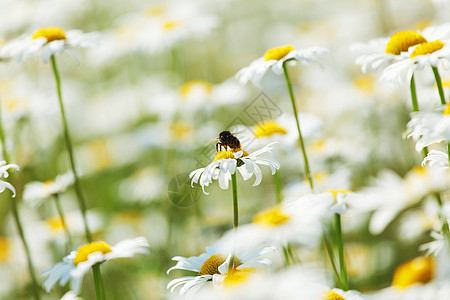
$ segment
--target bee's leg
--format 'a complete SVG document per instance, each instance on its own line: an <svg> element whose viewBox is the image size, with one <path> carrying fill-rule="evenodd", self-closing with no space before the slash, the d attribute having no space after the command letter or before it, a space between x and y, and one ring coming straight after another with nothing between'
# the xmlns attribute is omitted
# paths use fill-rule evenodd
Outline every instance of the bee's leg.
<svg viewBox="0 0 450 300"><path fill-rule="evenodd" d="M218 149L219 143L216 143L215 147L216 151L217 153L218 151Z"/></svg>

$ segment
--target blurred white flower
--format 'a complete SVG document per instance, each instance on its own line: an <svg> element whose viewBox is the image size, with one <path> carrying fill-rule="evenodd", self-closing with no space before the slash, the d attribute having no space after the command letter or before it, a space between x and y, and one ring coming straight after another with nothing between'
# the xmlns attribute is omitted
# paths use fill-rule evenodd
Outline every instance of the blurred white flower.
<svg viewBox="0 0 450 300"><path fill-rule="evenodd" d="M176 269L186 270L196 272L197 276L185 276L172 280L166 287L172 292L179 286L184 285L180 290L180 295L185 295L189 298L202 287L206 285L211 280L214 287L222 287L227 284L227 280L233 280L236 276L240 276L246 273L253 273L255 268L262 268L273 263L270 260L261 256L265 254L274 251L275 247L263 247L255 250L242 247L237 247L236 251L232 250L220 243L215 244L217 245L205 248L206 252L198 256L188 258L179 256L173 257L177 264L169 269L167 273ZM234 264L230 275L229 271L231 260L233 256L230 252L234 252Z"/></svg>
<svg viewBox="0 0 450 300"><path fill-rule="evenodd" d="M215 180L219 180L219 184L222 189L228 189L229 183L232 174L235 174L237 168L244 180L248 180L255 174L255 181L253 186L260 185L262 178L262 172L258 165L259 164L269 166L273 175L280 167L279 163L272 158L260 157L261 154L273 151L272 145L276 143L271 143L263 148L249 154L248 152L242 150L235 152L228 150L223 150L216 153L214 161L207 166L193 171L188 176L192 178L191 185L195 183L200 184L204 193L209 194L203 189Z"/></svg>
<svg viewBox="0 0 450 300"><path fill-rule="evenodd" d="M62 287L71 279L71 290L79 294L81 288L82 280L84 276L94 265L103 263L103 262L119 258L126 258L134 256L136 254L147 254L149 245L147 239L143 237L123 240L112 247L103 241L97 241L85 244L76 251L72 251L70 254L63 258L63 261L58 263L50 269L43 272L44 279L44 287L48 293L58 281Z"/></svg>
<svg viewBox="0 0 450 300"><path fill-rule="evenodd" d="M433 255L438 256L441 251L445 248L446 244L445 238L444 238L443 234L435 231L432 231L430 234L434 241L420 245L418 249L421 251L425 251L426 255Z"/></svg>
<svg viewBox="0 0 450 300"><path fill-rule="evenodd" d="M68 292L64 294L62 298L59 300L82 300L82 298L78 297L77 293L76 293L72 291L68 291Z"/></svg>
<svg viewBox="0 0 450 300"><path fill-rule="evenodd" d="M437 150L431 150L423 160L422 165L424 167L427 163L430 167L434 168L435 167L439 168L448 169L449 167L449 158L447 153Z"/></svg>
<svg viewBox="0 0 450 300"><path fill-rule="evenodd" d="M258 83L268 70L272 70L276 75L281 75L283 71L283 64L287 62L292 62L294 63L299 62L306 64L314 62L321 66L321 62L318 58L328 53L327 49L320 47L311 47L303 49L296 49L290 45L274 48L267 50L263 57L261 57L251 62L249 66L245 67L238 72L235 77L242 84L246 84L251 80L253 84L258 85Z"/></svg>
<svg viewBox="0 0 450 300"><path fill-rule="evenodd" d="M23 200L27 203L34 208L38 207L42 204L44 200L54 195L60 194L66 190L69 186L73 184L74 180L73 173L70 171L64 174L59 175L53 180L48 180L44 182L38 182L38 181L27 183L24 188L23 196Z"/></svg>
<svg viewBox="0 0 450 300"><path fill-rule="evenodd" d="M239 226L236 231L230 231L222 238L231 241L235 239L237 244L244 245L252 245L262 242L279 246L285 246L289 243L298 244L313 249L319 244L322 236L323 222L331 216L329 208L333 203L331 198L324 194L309 194L292 201L288 201L261 211L254 216L251 223Z"/></svg>
<svg viewBox="0 0 450 300"><path fill-rule="evenodd" d="M405 179L391 171L386 170L380 173L374 185L360 192L366 195L359 204L369 210L376 210L371 218L369 225L369 230L374 234L380 234L386 227L401 211L410 207L418 203L427 196L450 189L450 173L443 170L429 168L415 167L406 174Z"/></svg>
<svg viewBox="0 0 450 300"><path fill-rule="evenodd" d="M362 71L365 73L369 68L375 70L385 69L387 67L391 64L400 61L406 60L410 57L403 54L412 47L430 41L434 41L449 38L450 36L450 23L446 23L441 25L428 27L421 31L412 31L408 30L395 33L390 38L380 38L372 40L367 43L359 43L352 46L351 51L357 55L356 64L361 65Z"/></svg>
<svg viewBox="0 0 450 300"><path fill-rule="evenodd" d="M79 30L70 30L66 32L62 28L53 27L43 28L37 30L33 35L26 34L8 42L0 49L0 57L7 58L13 58L18 62L29 58L33 56L41 56L43 62L48 63L52 55L63 53L66 50L74 56L78 62L79 58L73 48L85 48L97 45L99 35L97 32L85 33Z"/></svg>
<svg viewBox="0 0 450 300"><path fill-rule="evenodd" d="M408 122L407 127L410 132L407 137L412 139L416 144L415 148L417 152L420 152L423 148L435 143L438 143L443 141L450 142L450 105L449 103L443 111L425 112L411 113L411 120Z"/></svg>
<svg viewBox="0 0 450 300"><path fill-rule="evenodd" d="M6 161L0 161L0 177L7 178L9 175L7 171L8 169L12 168L16 170L19 170L19 166L18 166L15 164L6 164ZM8 182L4 181L5 180L0 180L0 193L4 191L6 188L10 190L13 194L12 197L15 197L16 193L14 186Z"/></svg>

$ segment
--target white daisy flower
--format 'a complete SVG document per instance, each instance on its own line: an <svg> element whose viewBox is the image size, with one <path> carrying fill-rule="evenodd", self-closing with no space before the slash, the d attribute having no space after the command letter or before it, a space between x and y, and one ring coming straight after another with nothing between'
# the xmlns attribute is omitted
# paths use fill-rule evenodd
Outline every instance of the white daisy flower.
<svg viewBox="0 0 450 300"><path fill-rule="evenodd" d="M95 265L114 259L131 257L137 254L147 254L149 245L146 237L138 237L136 238L123 240L112 247L103 241L97 241L86 244L80 247L77 251L73 251L60 262L47 271L43 272L43 276L46 277L44 281L44 287L48 293L57 282L63 287L70 279L71 283L70 287L74 292L79 293L84 275Z"/></svg>
<svg viewBox="0 0 450 300"><path fill-rule="evenodd" d="M7 178L9 175L7 171L8 169L12 168L16 170L19 170L19 166L18 166L15 164L6 164L6 161L0 161L0 178L2 177ZM16 193L14 186L8 182L1 180L0 181L0 193L4 191L6 188L10 190L13 194L12 198L13 197L15 197Z"/></svg>
<svg viewBox="0 0 450 300"><path fill-rule="evenodd" d="M285 201L278 205L263 210L257 213L250 224L241 225L235 230L229 231L222 239L231 241L235 240L238 245L253 245L257 243L262 242L282 247L289 243L293 243L310 248L314 248L318 246L322 238L323 221L330 218L331 214L329 208L333 205L333 200L325 194L310 194L299 198L294 201Z"/></svg>
<svg viewBox="0 0 450 300"><path fill-rule="evenodd" d="M23 35L14 40L7 42L0 50L0 57L7 58L13 58L18 62L29 58L33 56L40 56L45 63L49 62L51 55L60 54L67 50L78 60L78 56L75 51L72 50L75 48L85 48L95 46L99 38L99 34L97 32L85 33L79 30L70 30L66 32L63 29L55 27L51 27L47 28L42 28L38 30L32 35L28 34Z"/></svg>
<svg viewBox="0 0 450 300"><path fill-rule="evenodd" d="M403 178L391 171L384 171L380 173L373 186L365 189L361 193L366 195L359 204L366 207L367 210L376 210L371 218L369 225L369 230L374 234L380 234L387 226L401 211L410 207L422 201L426 196L441 192L450 189L450 173L439 169L415 167Z"/></svg>
<svg viewBox="0 0 450 300"><path fill-rule="evenodd" d="M72 291L68 291L68 292L64 294L62 298L59 300L82 300L82 298L78 297L77 293L76 293Z"/></svg>
<svg viewBox="0 0 450 300"><path fill-rule="evenodd" d="M434 67L447 69L450 68L450 48L449 39L443 41L437 40L430 42L424 42L416 46L410 47L408 51L401 55L406 58L394 63L386 68L381 75L380 80L392 82L400 84L409 85L414 72L422 70L426 67Z"/></svg>
<svg viewBox="0 0 450 300"><path fill-rule="evenodd" d="M261 57L251 62L249 66L245 67L238 72L235 77L242 84L247 84L248 80L257 85L258 83L267 71L272 70L277 75L281 75L283 72L283 64L288 61L293 63L300 62L306 64L314 62L321 66L321 62L318 58L328 53L327 49L320 47L311 47L303 49L296 49L290 45L273 48L266 51L263 57Z"/></svg>
<svg viewBox="0 0 450 300"><path fill-rule="evenodd" d="M353 45L350 49L354 54L358 55L356 59L356 64L360 65L364 74L368 69L379 70L384 69L393 63L407 59L410 56L404 57L403 53L408 51L410 47L431 41L449 38L450 36L450 23L446 23L438 26L430 26L421 31L412 31L408 30L395 33L389 38L380 38L372 40L367 43L360 43Z"/></svg>
<svg viewBox="0 0 450 300"><path fill-rule="evenodd" d="M430 236L434 239L431 242L420 245L419 248L420 251L425 251L426 255L433 255L438 256L441 252L446 246L446 242L443 234L435 231L431 231Z"/></svg>
<svg viewBox="0 0 450 300"><path fill-rule="evenodd" d="M238 133L237 135L242 142L244 148L248 148L250 144L254 147L261 147L267 143L276 141L280 143L282 149L289 154L298 149L298 133L294 116L282 114L281 116L275 119L268 119L258 123L251 127L243 125L236 126ZM299 113L298 116L300 120L300 126L303 138L308 139L319 136L324 123L322 119L314 114L308 113Z"/></svg>
<svg viewBox="0 0 450 300"><path fill-rule="evenodd" d="M423 148L435 143L438 143L443 141L450 142L450 105L449 103L443 111L427 112L419 112L411 114L411 120L408 122L407 127L410 131L407 137L412 139L416 144L415 148L417 152L420 152Z"/></svg>
<svg viewBox="0 0 450 300"><path fill-rule="evenodd" d="M275 247L263 247L252 251L238 246L234 255L235 259L232 274L228 274L232 255L230 249L220 242L215 245L205 248L206 252L198 256L188 258L179 256L174 257L173 260L177 261L176 265L168 270L167 274L171 271L176 269L192 271L198 274L194 276L185 276L172 280L166 287L172 292L179 286L183 286L180 290L180 295L191 296L203 286L207 285L211 280L214 287L222 287L227 283L227 279L241 272L254 272L254 268L261 268L272 264L271 260L261 257L264 254L274 251Z"/></svg>
<svg viewBox="0 0 450 300"><path fill-rule="evenodd" d="M280 167L279 163L272 158L260 157L261 154L273 151L272 145L276 143L271 143L261 149L251 153L242 150L235 152L228 150L223 150L216 153L214 161L207 166L193 171L188 176L192 178L191 185L195 183L200 184L204 193L208 194L204 188L215 180L219 180L219 186L223 189L228 189L229 183L232 174L234 174L238 169L244 180L248 180L255 174L255 181L252 186L256 186L260 184L262 179L262 172L258 165L265 165L270 167L273 175Z"/></svg>
<svg viewBox="0 0 450 300"><path fill-rule="evenodd" d="M54 195L60 194L66 190L69 186L73 184L74 180L73 174L71 171L64 174L58 176L53 180L48 180L44 182L37 182L37 181L26 184L24 188L23 199L26 202L34 208L40 206L44 200Z"/></svg>
<svg viewBox="0 0 450 300"><path fill-rule="evenodd" d="M244 299L249 300L271 300L275 299L292 300L355 300L361 300L366 298L358 292L353 290L345 292L339 289L334 289L330 288L324 275L325 271L303 263L302 265L293 267L277 272L269 274L250 274L253 276L244 276L233 282L234 284L227 287L225 291L212 288L202 289L194 298L201 300L211 300L209 299L224 300Z"/></svg>
<svg viewBox="0 0 450 300"><path fill-rule="evenodd" d="M449 168L449 161L448 154L444 152L437 150L431 150L423 160L422 165L424 167L427 163L430 167L434 167L438 168L447 169Z"/></svg>

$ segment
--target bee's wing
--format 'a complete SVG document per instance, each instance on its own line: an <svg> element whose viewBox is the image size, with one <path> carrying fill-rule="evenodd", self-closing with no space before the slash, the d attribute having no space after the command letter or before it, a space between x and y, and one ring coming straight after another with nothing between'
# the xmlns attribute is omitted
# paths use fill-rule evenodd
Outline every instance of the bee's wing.
<svg viewBox="0 0 450 300"><path fill-rule="evenodd" d="M207 142L205 145L209 145L214 142L220 139L219 138L218 136L217 138L215 138Z"/></svg>

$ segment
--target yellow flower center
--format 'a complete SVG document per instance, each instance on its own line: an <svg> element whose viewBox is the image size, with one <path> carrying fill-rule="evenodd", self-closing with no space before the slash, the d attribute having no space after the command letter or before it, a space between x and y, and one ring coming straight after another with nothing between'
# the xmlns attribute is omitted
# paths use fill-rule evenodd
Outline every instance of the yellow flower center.
<svg viewBox="0 0 450 300"><path fill-rule="evenodd" d="M167 21L169 22L165 22L162 27L166 30L169 31L177 27L180 23L176 21Z"/></svg>
<svg viewBox="0 0 450 300"><path fill-rule="evenodd" d="M189 136L189 135L192 131L193 128L191 124L182 120L178 120L180 121L176 121L170 125L170 130L175 141L176 140L184 140L184 141L188 140Z"/></svg>
<svg viewBox="0 0 450 300"><path fill-rule="evenodd" d="M412 168L409 172L407 176L409 175L409 176L411 175L424 176L428 173L427 172L425 168L421 166L416 166Z"/></svg>
<svg viewBox="0 0 450 300"><path fill-rule="evenodd" d="M209 94L212 92L212 84L207 81L203 80L193 80L187 82L181 86L179 91L185 100L189 95L191 93L195 91L203 91Z"/></svg>
<svg viewBox="0 0 450 300"><path fill-rule="evenodd" d="M410 57L411 59L415 57L423 55L430 54L441 49L445 46L445 44L439 40L436 41L423 43L416 47L412 53Z"/></svg>
<svg viewBox="0 0 450 300"><path fill-rule="evenodd" d="M235 158L234 153L234 152L227 150L223 150L221 151L220 151L215 154L214 161L216 161L220 159L228 159Z"/></svg>
<svg viewBox="0 0 450 300"><path fill-rule="evenodd" d="M435 260L431 257L417 257L401 265L395 270L392 283L392 286L395 286L399 288L405 288L414 284L419 283L427 283L433 278L435 266Z"/></svg>
<svg viewBox="0 0 450 300"><path fill-rule="evenodd" d="M407 30L409 31L404 31L393 34L386 47L385 53L398 55L402 52L406 52L411 47L422 43L426 43L427 41L422 35L416 32Z"/></svg>
<svg viewBox="0 0 450 300"><path fill-rule="evenodd" d="M146 15L154 17L164 15L162 14L166 13L166 7L162 4L158 4L153 6L152 6L145 10L145 13Z"/></svg>
<svg viewBox="0 0 450 300"><path fill-rule="evenodd" d="M370 93L374 92L374 79L372 76L366 75L361 75L353 81L354 85L364 92Z"/></svg>
<svg viewBox="0 0 450 300"><path fill-rule="evenodd" d="M323 183L329 178L330 174L328 172L322 171L324 172L318 172L313 174L314 179L319 183Z"/></svg>
<svg viewBox="0 0 450 300"><path fill-rule="evenodd" d="M49 217L51 218L46 219L45 223L49 226L51 231L55 233L57 233L64 229L63 225L60 218L55 216L53 217Z"/></svg>
<svg viewBox="0 0 450 300"><path fill-rule="evenodd" d="M449 102L443 112L444 115L450 115L450 102Z"/></svg>
<svg viewBox="0 0 450 300"><path fill-rule="evenodd" d="M265 61L274 60L280 60L293 50L295 50L295 48L293 46L289 45L285 46L268 49L265 53L264 56Z"/></svg>
<svg viewBox="0 0 450 300"><path fill-rule="evenodd" d="M51 27L47 28L42 28L38 30L33 34L32 39L35 39L43 37L47 39L47 43L57 40L66 40L66 38L65 31L60 28L56 27Z"/></svg>
<svg viewBox="0 0 450 300"><path fill-rule="evenodd" d="M226 287L230 287L238 285L246 281L253 272L255 268L244 268L242 269L235 269L227 275L224 281L224 283Z"/></svg>
<svg viewBox="0 0 450 300"><path fill-rule="evenodd" d="M200 271L200 275L209 275L220 274L219 269L218 271L219 266L223 264L226 260L226 256L221 254L215 254L210 257L205 261L201 267ZM234 260L235 264L234 268L235 268L241 264L238 258L235 257Z"/></svg>
<svg viewBox="0 0 450 300"><path fill-rule="evenodd" d="M97 252L101 252L103 255L112 251L111 247L105 242L103 241L94 241L96 242L91 242L84 245L79 248L77 252L76 256L74 260L74 265L76 266L80 263L88 260L88 256L93 253Z"/></svg>
<svg viewBox="0 0 450 300"><path fill-rule="evenodd" d="M280 206L276 206L262 211L255 215L255 216L252 221L254 223L266 226L278 226L283 224L289 221L290 220L290 216L283 214Z"/></svg>
<svg viewBox="0 0 450 300"><path fill-rule="evenodd" d="M335 292L331 290L329 291L327 291L323 299L324 300L345 300L345 298Z"/></svg>
<svg viewBox="0 0 450 300"><path fill-rule="evenodd" d="M259 123L254 126L255 134L255 136L259 138L262 137L267 137L271 136L275 134L287 134L287 131L273 120L269 120Z"/></svg>
<svg viewBox="0 0 450 300"><path fill-rule="evenodd" d="M6 262L9 260L11 248L11 243L8 237L0 237L0 263Z"/></svg>

